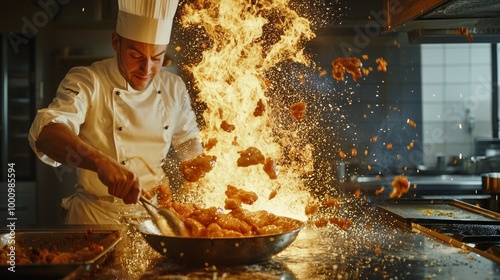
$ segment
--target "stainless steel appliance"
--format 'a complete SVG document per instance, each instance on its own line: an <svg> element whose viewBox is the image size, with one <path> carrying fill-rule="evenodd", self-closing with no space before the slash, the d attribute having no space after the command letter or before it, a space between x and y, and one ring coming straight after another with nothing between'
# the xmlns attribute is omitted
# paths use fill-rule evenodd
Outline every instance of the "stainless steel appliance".
<svg viewBox="0 0 500 280"><path fill-rule="evenodd" d="M498 263L500 263L500 214L457 200L444 200L412 199L408 200L388 200L386 205L376 206L391 217L401 225L431 236L459 248L464 248Z"/></svg>
<svg viewBox="0 0 500 280"><path fill-rule="evenodd" d="M500 37L500 3L496 0L433 0L411 1L385 0L384 3L387 14L387 21L386 30L390 32L394 31L403 32L408 32L409 38L411 42L425 43L435 43L470 42L469 36L456 36L465 33L461 35L470 35L474 38L473 42L488 42L499 41Z"/></svg>

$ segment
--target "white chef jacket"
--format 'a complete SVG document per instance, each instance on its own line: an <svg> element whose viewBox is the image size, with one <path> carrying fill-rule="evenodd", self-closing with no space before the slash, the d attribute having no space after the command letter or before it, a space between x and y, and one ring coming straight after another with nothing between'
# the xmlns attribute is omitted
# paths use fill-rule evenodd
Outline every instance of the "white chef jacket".
<svg viewBox="0 0 500 280"><path fill-rule="evenodd" d="M116 57L96 62L88 67L75 67L70 70L59 86L55 98L47 108L38 111L29 133L29 142L33 150L42 161L55 167L61 165L36 148L35 142L43 127L50 123L61 123L66 125L84 141L115 159L137 173L142 188L146 190L152 188L157 180L140 160L129 158L137 156L144 158L155 170L161 171L161 164L168 152L171 144L175 147L198 136L199 130L185 84L180 77L164 70L158 73L149 87L141 92L131 88L119 72ZM107 188L98 178L97 173L85 169L77 168L76 194L63 200L62 206L68 210L67 223L99 224L118 223L121 215L143 210L139 205L125 205L122 200L109 195ZM71 160L78 161L77 151L70 151Z"/></svg>

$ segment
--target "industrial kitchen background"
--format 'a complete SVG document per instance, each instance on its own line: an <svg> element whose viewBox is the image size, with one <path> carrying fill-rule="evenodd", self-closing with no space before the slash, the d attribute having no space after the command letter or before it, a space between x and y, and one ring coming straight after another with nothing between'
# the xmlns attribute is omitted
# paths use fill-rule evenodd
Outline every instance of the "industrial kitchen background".
<svg viewBox="0 0 500 280"><path fill-rule="evenodd" d="M467 17L467 24L478 26L478 18L439 10L431 12L428 18L413 18L411 14L405 19L395 18L385 9L392 3L392 9L410 11L411 7L398 6L396 1L353 1L324 1L323 6L330 9L326 20L310 11L305 12L314 15L316 37L308 43L306 51L310 53L318 71L316 76L308 76L304 86L312 87L321 97L308 97L322 102L320 107L308 109L320 111L319 125L325 130L325 137L315 144L320 152L316 164L326 166L326 170L337 174L338 182L380 175L394 175L477 174L484 171L497 171L495 156L500 155L500 142L498 138L498 38L491 22L485 22L482 29L458 25L446 15ZM6 3L0 13L2 39L1 120L1 182L5 184L7 162L15 162L18 178L18 214L25 213L18 221L24 225L56 225L61 223L59 201L73 192L75 171L66 167L52 168L37 160L27 144L27 132L36 109L47 106L53 97L59 82L70 67L78 65L87 65L94 61L114 55L110 42L116 19L117 4L115 0L72 1L42 1L20 0ZM370 74L355 81L349 75L344 82L332 78L332 61L340 57L359 57L365 67L375 68ZM185 43L175 33L167 55L173 62L166 68L175 73L183 73L177 66L184 56L174 49ZM498 15L500 5L493 2L487 8L477 12L478 17L487 18L489 13ZM387 71L377 71L376 58L387 60ZM480 165L476 163L489 156L491 163ZM394 23L389 31L385 26L389 19ZM440 18L442 26L430 21ZM1 209L6 207L2 198ZM324 69L328 75L320 75Z"/></svg>

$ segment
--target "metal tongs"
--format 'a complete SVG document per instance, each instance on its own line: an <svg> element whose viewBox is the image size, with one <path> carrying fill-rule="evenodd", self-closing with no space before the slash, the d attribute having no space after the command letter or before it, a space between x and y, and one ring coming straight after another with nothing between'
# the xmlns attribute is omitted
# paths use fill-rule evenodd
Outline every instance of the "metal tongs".
<svg viewBox="0 0 500 280"><path fill-rule="evenodd" d="M174 212L170 209L158 207L152 203L141 194L139 201L147 211L151 217L153 221L160 231L162 235L169 236L180 236L185 237L189 236L189 234L182 219Z"/></svg>
<svg viewBox="0 0 500 280"><path fill-rule="evenodd" d="M186 228L183 220L173 211L169 209L156 206L141 194L139 201L147 211L151 217L153 221L163 235L168 236L182 236L186 237L190 235L186 229ZM136 159L142 162L152 175L157 175L156 171L149 165L145 159L139 156L129 157L128 160ZM154 210L150 209L151 206Z"/></svg>

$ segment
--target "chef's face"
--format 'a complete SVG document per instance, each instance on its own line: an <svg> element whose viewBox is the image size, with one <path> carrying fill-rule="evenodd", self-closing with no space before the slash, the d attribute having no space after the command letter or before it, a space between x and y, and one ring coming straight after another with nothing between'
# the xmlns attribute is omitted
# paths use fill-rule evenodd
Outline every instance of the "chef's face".
<svg viewBox="0 0 500 280"><path fill-rule="evenodd" d="M123 38L114 31L112 38L113 47L117 55L118 66L121 74L133 89L138 90L144 90L149 86L160 69L163 63L164 57L167 49L167 45L156 45L143 43Z"/></svg>

